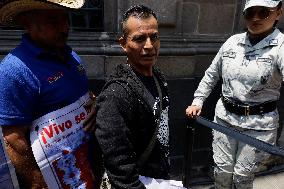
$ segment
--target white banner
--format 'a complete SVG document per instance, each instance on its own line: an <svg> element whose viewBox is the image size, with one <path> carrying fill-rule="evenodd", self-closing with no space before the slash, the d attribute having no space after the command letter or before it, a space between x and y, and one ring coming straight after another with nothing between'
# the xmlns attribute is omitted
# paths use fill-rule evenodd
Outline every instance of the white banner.
<svg viewBox="0 0 284 189"><path fill-rule="evenodd" d="M2 129L0 126L0 137L1 141L0 146L0 188L3 189L19 189L19 187L15 170L9 158L5 149L5 144L3 138Z"/></svg>
<svg viewBox="0 0 284 189"><path fill-rule="evenodd" d="M82 124L87 115L91 111L86 110L84 106L89 99L89 94L86 94L73 103L65 107L45 115L34 121L32 126L30 138L31 139L32 149L36 160L47 184L50 189L61 189L59 188L68 189L74 188L81 189L94 189L91 168L87 155L88 153L88 145L89 137L82 129Z"/></svg>
<svg viewBox="0 0 284 189"><path fill-rule="evenodd" d="M187 189L185 188L184 188L182 182L180 181L170 180L156 179L148 177L143 176L139 176L139 180L144 184L147 189Z"/></svg>

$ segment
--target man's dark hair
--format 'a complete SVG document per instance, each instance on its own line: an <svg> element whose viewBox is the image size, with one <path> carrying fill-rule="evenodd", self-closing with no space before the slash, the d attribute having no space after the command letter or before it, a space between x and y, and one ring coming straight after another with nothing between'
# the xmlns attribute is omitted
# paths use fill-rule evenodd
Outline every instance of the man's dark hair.
<svg viewBox="0 0 284 189"><path fill-rule="evenodd" d="M123 13L122 24L122 28L123 36L126 37L128 33L126 26L126 23L129 18L132 17L144 19L150 18L152 15L157 21L157 17L154 11L147 7L143 5L135 5L126 10L124 14Z"/></svg>

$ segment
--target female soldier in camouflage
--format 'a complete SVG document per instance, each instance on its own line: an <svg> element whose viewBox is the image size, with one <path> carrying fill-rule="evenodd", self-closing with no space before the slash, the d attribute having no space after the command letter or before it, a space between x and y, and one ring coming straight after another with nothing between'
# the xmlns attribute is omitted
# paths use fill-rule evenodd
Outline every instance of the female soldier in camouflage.
<svg viewBox="0 0 284 189"><path fill-rule="evenodd" d="M233 35L223 44L211 65L207 70L194 95L194 99L191 105L185 110L188 117L193 118L201 113L203 103L210 93L219 79L222 78L222 96L217 103L215 113L214 121L221 125L225 125L239 129L248 135L272 144L276 142L277 131L279 116L276 107L276 103L280 95L280 88L284 73L284 36L275 26L282 14L281 8L282 4L281 0L247 0L245 6L243 13L247 28L247 32L241 34ZM219 189L231 189L233 186L238 189L250 189L253 185L254 173L258 165L268 154L260 151L246 144L240 142L217 131L213 131L213 156L216 166L214 170L215 183L215 187Z"/></svg>

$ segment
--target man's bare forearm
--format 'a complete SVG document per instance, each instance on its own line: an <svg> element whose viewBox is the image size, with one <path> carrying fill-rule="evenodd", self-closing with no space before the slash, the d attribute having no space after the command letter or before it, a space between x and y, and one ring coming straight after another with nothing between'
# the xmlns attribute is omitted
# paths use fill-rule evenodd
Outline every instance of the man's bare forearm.
<svg viewBox="0 0 284 189"><path fill-rule="evenodd" d="M2 126L2 128L5 144L6 142L6 150L16 170L17 175L19 179L20 185L25 188L39 189L40 188L47 188L45 182L37 164L34 158L28 136L29 136L29 131L28 127L24 126Z"/></svg>

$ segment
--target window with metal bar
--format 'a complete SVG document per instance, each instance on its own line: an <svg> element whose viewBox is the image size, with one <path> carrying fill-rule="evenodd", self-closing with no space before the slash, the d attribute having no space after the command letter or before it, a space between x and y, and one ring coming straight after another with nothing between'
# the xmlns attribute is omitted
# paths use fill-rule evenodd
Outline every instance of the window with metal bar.
<svg viewBox="0 0 284 189"><path fill-rule="evenodd" d="M87 30L88 31L104 31L103 23L103 0L86 0L85 4L82 8L78 10L70 11L69 15L70 19L70 24L71 30L76 30L83 31Z"/></svg>

